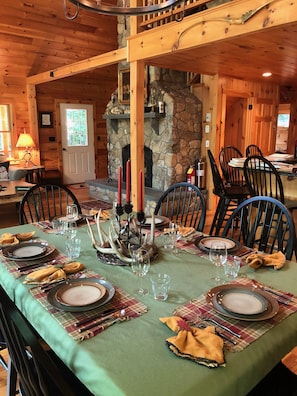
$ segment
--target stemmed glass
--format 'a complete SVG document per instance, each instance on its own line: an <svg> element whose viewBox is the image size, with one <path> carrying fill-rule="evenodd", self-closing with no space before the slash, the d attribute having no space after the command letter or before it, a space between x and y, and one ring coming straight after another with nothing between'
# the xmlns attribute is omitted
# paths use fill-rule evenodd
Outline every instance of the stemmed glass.
<svg viewBox="0 0 297 396"><path fill-rule="evenodd" d="M227 248L225 243L221 241L212 242L209 253L209 258L212 263L216 266L216 276L210 280L214 281L217 284L221 283L223 280L220 276L220 272L219 270L225 263L227 259Z"/></svg>
<svg viewBox="0 0 297 396"><path fill-rule="evenodd" d="M180 252L179 251L176 245L177 240L179 240L181 236L179 231L180 227L180 222L178 221L175 223L171 222L170 225L169 231L172 235L172 237L174 241L174 246L172 252L176 254Z"/></svg>
<svg viewBox="0 0 297 396"><path fill-rule="evenodd" d="M150 259L147 252L148 251L142 250L138 251L132 251L131 258L132 258L131 265L132 272L137 276L140 277L140 283L139 288L135 291L140 295L146 295L149 293L148 289L144 288L143 285L143 278L147 273L150 267Z"/></svg>
<svg viewBox="0 0 297 396"><path fill-rule="evenodd" d="M66 210L66 216L69 221L73 220L77 220L78 218L78 208L76 204L69 204L71 205L67 205Z"/></svg>

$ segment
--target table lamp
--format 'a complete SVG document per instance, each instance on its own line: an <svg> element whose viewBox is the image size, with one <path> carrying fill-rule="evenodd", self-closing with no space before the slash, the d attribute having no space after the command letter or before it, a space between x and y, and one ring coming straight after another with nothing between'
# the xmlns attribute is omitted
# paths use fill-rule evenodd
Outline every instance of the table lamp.
<svg viewBox="0 0 297 396"><path fill-rule="evenodd" d="M18 148L25 148L25 150L22 158L20 159L25 161L25 163L24 167L28 167L29 164L35 166L36 166L31 160L32 156L31 152L29 150L30 147L32 149L35 145L33 140L31 136L24 130L24 132L22 133L20 133L16 146Z"/></svg>

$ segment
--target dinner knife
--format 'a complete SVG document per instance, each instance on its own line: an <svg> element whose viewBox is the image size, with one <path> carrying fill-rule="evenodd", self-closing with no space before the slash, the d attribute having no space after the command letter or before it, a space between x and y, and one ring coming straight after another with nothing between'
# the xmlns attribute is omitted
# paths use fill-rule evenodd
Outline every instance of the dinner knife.
<svg viewBox="0 0 297 396"><path fill-rule="evenodd" d="M281 298L289 301L293 301L292 297L290 297L282 293L280 293L274 290L270 289L266 287L263 287L263 290L267 292L275 295Z"/></svg>
<svg viewBox="0 0 297 396"><path fill-rule="evenodd" d="M227 327L223 325L217 321L211 318L203 318L203 320L208 321L219 327L224 330L228 332L234 336L238 338L241 338L241 335L233 331Z"/></svg>
<svg viewBox="0 0 297 396"><path fill-rule="evenodd" d="M74 324L75 327L79 327L91 321L95 320L97 321L93 323L82 327L77 331L82 332L100 324L116 315L118 313L121 317L121 312L127 307L121 307L123 308L116 307L118 308L111 308L101 312L102 313L95 314L87 318L81 320L75 323Z"/></svg>

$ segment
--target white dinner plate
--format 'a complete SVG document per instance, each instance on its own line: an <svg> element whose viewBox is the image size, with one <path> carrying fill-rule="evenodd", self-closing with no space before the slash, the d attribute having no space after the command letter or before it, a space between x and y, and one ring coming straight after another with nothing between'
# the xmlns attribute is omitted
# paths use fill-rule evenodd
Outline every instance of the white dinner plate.
<svg viewBox="0 0 297 396"><path fill-rule="evenodd" d="M29 258L33 257L38 256L44 253L46 249L46 247L42 245L38 244L38 245L29 244L25 246L21 246L13 250L12 256L16 257L17 258Z"/></svg>
<svg viewBox="0 0 297 396"><path fill-rule="evenodd" d="M247 321L260 321L267 320L272 318L278 313L279 307L278 303L274 297L264 291L258 289L255 291L250 287L241 285L231 284L217 286L209 290L206 295L206 300L213 308L216 311L220 314L229 318ZM267 302L267 308L262 312L255 314L243 314L232 312L227 309L225 309L223 305L219 303L219 299L217 295L227 290L234 290L239 291L248 291L257 295L261 295Z"/></svg>
<svg viewBox="0 0 297 396"><path fill-rule="evenodd" d="M155 226L158 228L164 227L169 224L170 221L169 218L162 216L155 216ZM151 228L152 223L153 219L151 216L147 216L145 222L142 226L142 227L147 228Z"/></svg>
<svg viewBox="0 0 297 396"><path fill-rule="evenodd" d="M95 282L89 282L86 280L78 283L74 283L66 284L59 288L56 294L56 299L62 304L70 306L85 306L96 303L104 297L106 293L106 288L99 283Z"/></svg>
<svg viewBox="0 0 297 396"><path fill-rule="evenodd" d="M3 250L3 254L6 258L11 259L17 261L30 261L40 259L45 257L49 255L54 252L55 246L51 244L46 241L33 241L31 242L21 242L17 245L13 245Z"/></svg>
<svg viewBox="0 0 297 396"><path fill-rule="evenodd" d="M239 242L232 239L218 236L200 236L200 237L196 239L195 244L201 250L209 252L210 249L213 242L224 242L226 246L228 253L233 252L240 248L240 246L241 246Z"/></svg>
<svg viewBox="0 0 297 396"><path fill-rule="evenodd" d="M115 293L115 289L113 285L108 281L103 279L95 278L86 278L84 279L75 279L70 281L66 286L73 285L71 286L77 285L79 286L87 284L90 285L102 285L105 289L105 293L102 297L98 299L94 302L84 305L67 305L64 301L62 304L59 300L59 291L64 289L66 285L65 283L56 286L51 289L48 294L47 297L48 302L57 309L68 312L82 312L91 310L102 306L106 304L113 298ZM94 301L94 293L92 298Z"/></svg>
<svg viewBox="0 0 297 396"><path fill-rule="evenodd" d="M268 306L268 302L265 297L260 294L248 289L231 289L223 290L216 294L216 299L218 303L222 305L224 309L234 313L245 315L253 315L257 314L262 313L266 310Z"/></svg>

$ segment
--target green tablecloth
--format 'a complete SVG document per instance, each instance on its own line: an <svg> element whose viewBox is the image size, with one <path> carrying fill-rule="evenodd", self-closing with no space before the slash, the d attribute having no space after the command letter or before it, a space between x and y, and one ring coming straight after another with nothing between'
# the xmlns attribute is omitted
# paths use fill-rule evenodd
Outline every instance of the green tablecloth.
<svg viewBox="0 0 297 396"><path fill-rule="evenodd" d="M293 314L250 345L241 352L226 352L226 367L210 369L175 356L166 347L165 340L174 334L159 321L160 317L171 316L174 308L206 293L211 286L210 278L214 275L215 269L207 259L183 251L178 254L170 254L161 247L159 257L151 263L150 274L164 272L170 275L172 280L169 298L166 302L154 301L152 294L139 298L148 308L148 312L141 316L130 321L115 325L94 337L78 344L41 305L29 292L29 286L22 283L23 278L16 279L1 265L0 282L35 328L51 347L96 396L114 396L127 395L132 396L173 395L244 395L279 361L281 357L297 344L297 314ZM118 285L133 296L138 280L128 267L112 266L99 262L88 238L87 227L79 227L78 234L82 241L82 252L79 259L89 269L99 273L114 284ZM242 268L241 272L264 283L297 295L297 264L289 261L282 270L277 272L270 269L260 269L256 272L246 267ZM46 239L65 253L63 236L45 233L32 225L26 225L1 230L1 232L21 232L35 230L37 236ZM144 281L149 282L148 275Z"/></svg>

